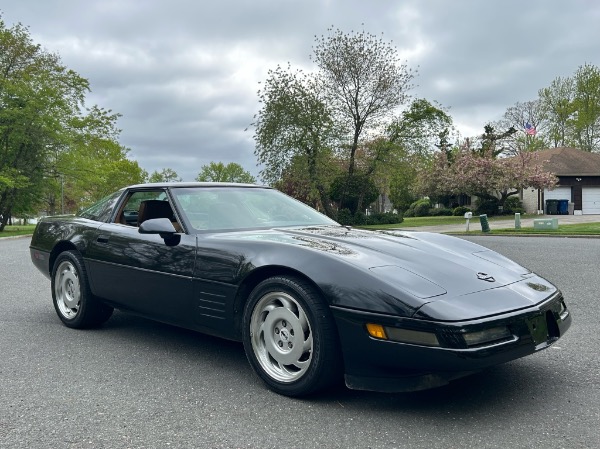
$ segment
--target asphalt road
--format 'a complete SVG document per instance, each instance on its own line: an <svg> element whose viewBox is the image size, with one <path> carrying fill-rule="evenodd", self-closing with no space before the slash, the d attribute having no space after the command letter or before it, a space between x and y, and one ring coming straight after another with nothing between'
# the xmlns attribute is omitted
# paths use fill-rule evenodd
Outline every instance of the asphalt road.
<svg viewBox="0 0 600 449"><path fill-rule="evenodd" d="M52 307L49 281L30 264L27 238L0 241L0 448L337 448L600 448L600 284L599 279L600 239L583 239L481 236L469 239L497 250L553 281L562 289L575 319L570 331L555 347L435 390L404 394L382 394L339 389L311 399L299 400L282 397L267 390L251 372L241 345L183 330L117 312L102 329L90 331L71 330L61 325Z"/></svg>

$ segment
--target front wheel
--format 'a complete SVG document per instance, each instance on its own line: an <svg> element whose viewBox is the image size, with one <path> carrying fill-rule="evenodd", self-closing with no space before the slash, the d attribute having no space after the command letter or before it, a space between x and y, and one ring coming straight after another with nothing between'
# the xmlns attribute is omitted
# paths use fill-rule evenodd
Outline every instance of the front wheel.
<svg viewBox="0 0 600 449"><path fill-rule="evenodd" d="M253 290L245 307L243 318L243 343L248 360L256 373L275 392L289 396L303 396L324 388L340 379L340 369L341 365L337 333L328 307L310 284L302 279L281 276L270 278L262 282Z"/></svg>
<svg viewBox="0 0 600 449"><path fill-rule="evenodd" d="M102 303L91 294L88 283L86 270L80 255L75 251L65 251L59 255L55 262L51 279L51 284L54 307L61 321L67 326L73 328L86 328L99 326L109 319L113 312L113 308Z"/></svg>

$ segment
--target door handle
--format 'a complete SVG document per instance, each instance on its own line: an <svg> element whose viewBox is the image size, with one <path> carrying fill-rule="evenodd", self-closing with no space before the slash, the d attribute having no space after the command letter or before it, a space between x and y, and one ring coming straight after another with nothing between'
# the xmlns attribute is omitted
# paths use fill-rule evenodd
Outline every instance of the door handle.
<svg viewBox="0 0 600 449"><path fill-rule="evenodd" d="M97 242L102 243L108 243L109 237L105 235L99 235L97 238Z"/></svg>

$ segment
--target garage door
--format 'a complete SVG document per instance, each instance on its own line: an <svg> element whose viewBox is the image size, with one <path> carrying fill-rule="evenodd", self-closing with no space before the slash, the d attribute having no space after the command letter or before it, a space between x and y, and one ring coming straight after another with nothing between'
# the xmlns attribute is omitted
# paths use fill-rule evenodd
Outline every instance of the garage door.
<svg viewBox="0 0 600 449"><path fill-rule="evenodd" d="M582 187L582 214L600 214L600 187Z"/></svg>
<svg viewBox="0 0 600 449"><path fill-rule="evenodd" d="M566 187L557 187L552 190L545 190L544 195L544 200L553 199L565 199L571 201L571 187L570 186Z"/></svg>

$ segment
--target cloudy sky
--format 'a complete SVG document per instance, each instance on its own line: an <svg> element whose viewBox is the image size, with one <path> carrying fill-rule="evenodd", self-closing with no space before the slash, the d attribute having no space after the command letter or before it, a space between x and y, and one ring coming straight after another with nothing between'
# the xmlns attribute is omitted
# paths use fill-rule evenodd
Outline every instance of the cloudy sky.
<svg viewBox="0 0 600 449"><path fill-rule="evenodd" d="M168 167L174 169L185 180L194 180L202 166L212 162L237 162L254 175L258 174L251 130L245 131L259 108L257 91L268 70L289 63L295 68L312 70L309 58L316 36L326 35L331 27L347 32L364 30L392 42L410 68L418 69L417 85L411 93L447 107L463 137L479 134L486 123L499 119L509 106L537 98L537 92L557 77L572 76L579 66L587 62L600 67L600 1L590 0L298 0L3 0L0 9L6 27L18 22L29 27L33 40L62 58L63 63L90 81L92 90L86 101L120 113L121 143L131 149L130 156L149 172Z"/></svg>

